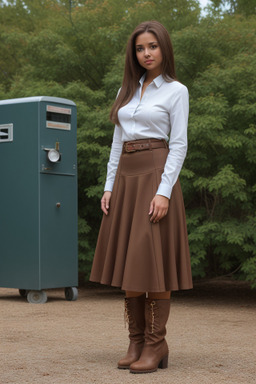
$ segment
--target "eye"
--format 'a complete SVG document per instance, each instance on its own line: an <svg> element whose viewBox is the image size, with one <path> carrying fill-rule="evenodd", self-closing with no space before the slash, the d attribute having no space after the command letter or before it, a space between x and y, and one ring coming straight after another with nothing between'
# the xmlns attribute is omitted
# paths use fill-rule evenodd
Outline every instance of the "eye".
<svg viewBox="0 0 256 384"><path fill-rule="evenodd" d="M155 44L154 43L151 47L151 49L156 49L158 46Z"/></svg>
<svg viewBox="0 0 256 384"><path fill-rule="evenodd" d="M137 48L136 49L137 52L142 52L143 50L143 48L139 47Z"/></svg>

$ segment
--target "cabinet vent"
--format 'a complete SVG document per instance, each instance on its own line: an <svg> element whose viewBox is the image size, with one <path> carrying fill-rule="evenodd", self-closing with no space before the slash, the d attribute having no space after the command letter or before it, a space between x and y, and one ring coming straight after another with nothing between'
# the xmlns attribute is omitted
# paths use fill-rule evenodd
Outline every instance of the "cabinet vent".
<svg viewBox="0 0 256 384"><path fill-rule="evenodd" d="M4 125L0 125L0 143L6 142L10 142L13 141L13 124L2 124Z"/></svg>

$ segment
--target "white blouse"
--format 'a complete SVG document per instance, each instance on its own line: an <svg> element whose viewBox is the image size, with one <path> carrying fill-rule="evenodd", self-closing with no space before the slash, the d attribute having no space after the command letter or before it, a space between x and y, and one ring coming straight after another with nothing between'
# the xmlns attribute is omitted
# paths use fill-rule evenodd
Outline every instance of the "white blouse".
<svg viewBox="0 0 256 384"><path fill-rule="evenodd" d="M166 82L161 75L155 78L147 87L141 99L141 91L145 76L144 74L138 83L140 83L133 97L130 102L119 110L118 114L120 125L115 126L109 161L107 168L107 176L104 191L112 191L116 173L120 157L122 150L123 142L133 140L150 138L163 139L169 142L169 152L159 186L156 194L170 198L173 187L177 180L185 158L187 150L187 130L189 107L189 97L187 87L176 81Z"/></svg>

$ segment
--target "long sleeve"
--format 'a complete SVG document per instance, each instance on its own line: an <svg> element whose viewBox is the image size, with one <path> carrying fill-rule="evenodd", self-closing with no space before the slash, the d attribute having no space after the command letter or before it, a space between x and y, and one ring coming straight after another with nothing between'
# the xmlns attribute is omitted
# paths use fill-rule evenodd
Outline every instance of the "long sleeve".
<svg viewBox="0 0 256 384"><path fill-rule="evenodd" d="M121 128L117 125L116 124L114 131L113 139L111 147L110 156L109 161L107 167L107 176L104 191L112 191L115 178L122 150L122 146L123 144L121 140L122 135L121 132Z"/></svg>
<svg viewBox="0 0 256 384"><path fill-rule="evenodd" d="M157 191L157 195L162 195L168 198L170 198L173 186L174 186L177 180L183 164L187 151L187 130L189 107L189 97L187 88L184 86L178 89L178 91L172 99L171 107L169 112L170 114L170 121L171 127L169 145L169 152L160 184Z"/></svg>

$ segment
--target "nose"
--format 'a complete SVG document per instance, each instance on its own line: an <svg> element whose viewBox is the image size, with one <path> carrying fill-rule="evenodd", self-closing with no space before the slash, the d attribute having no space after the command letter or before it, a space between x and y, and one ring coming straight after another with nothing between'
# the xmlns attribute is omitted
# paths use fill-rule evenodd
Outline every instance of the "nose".
<svg viewBox="0 0 256 384"><path fill-rule="evenodd" d="M150 56L150 52L148 48L145 48L144 53L145 57L146 57Z"/></svg>

